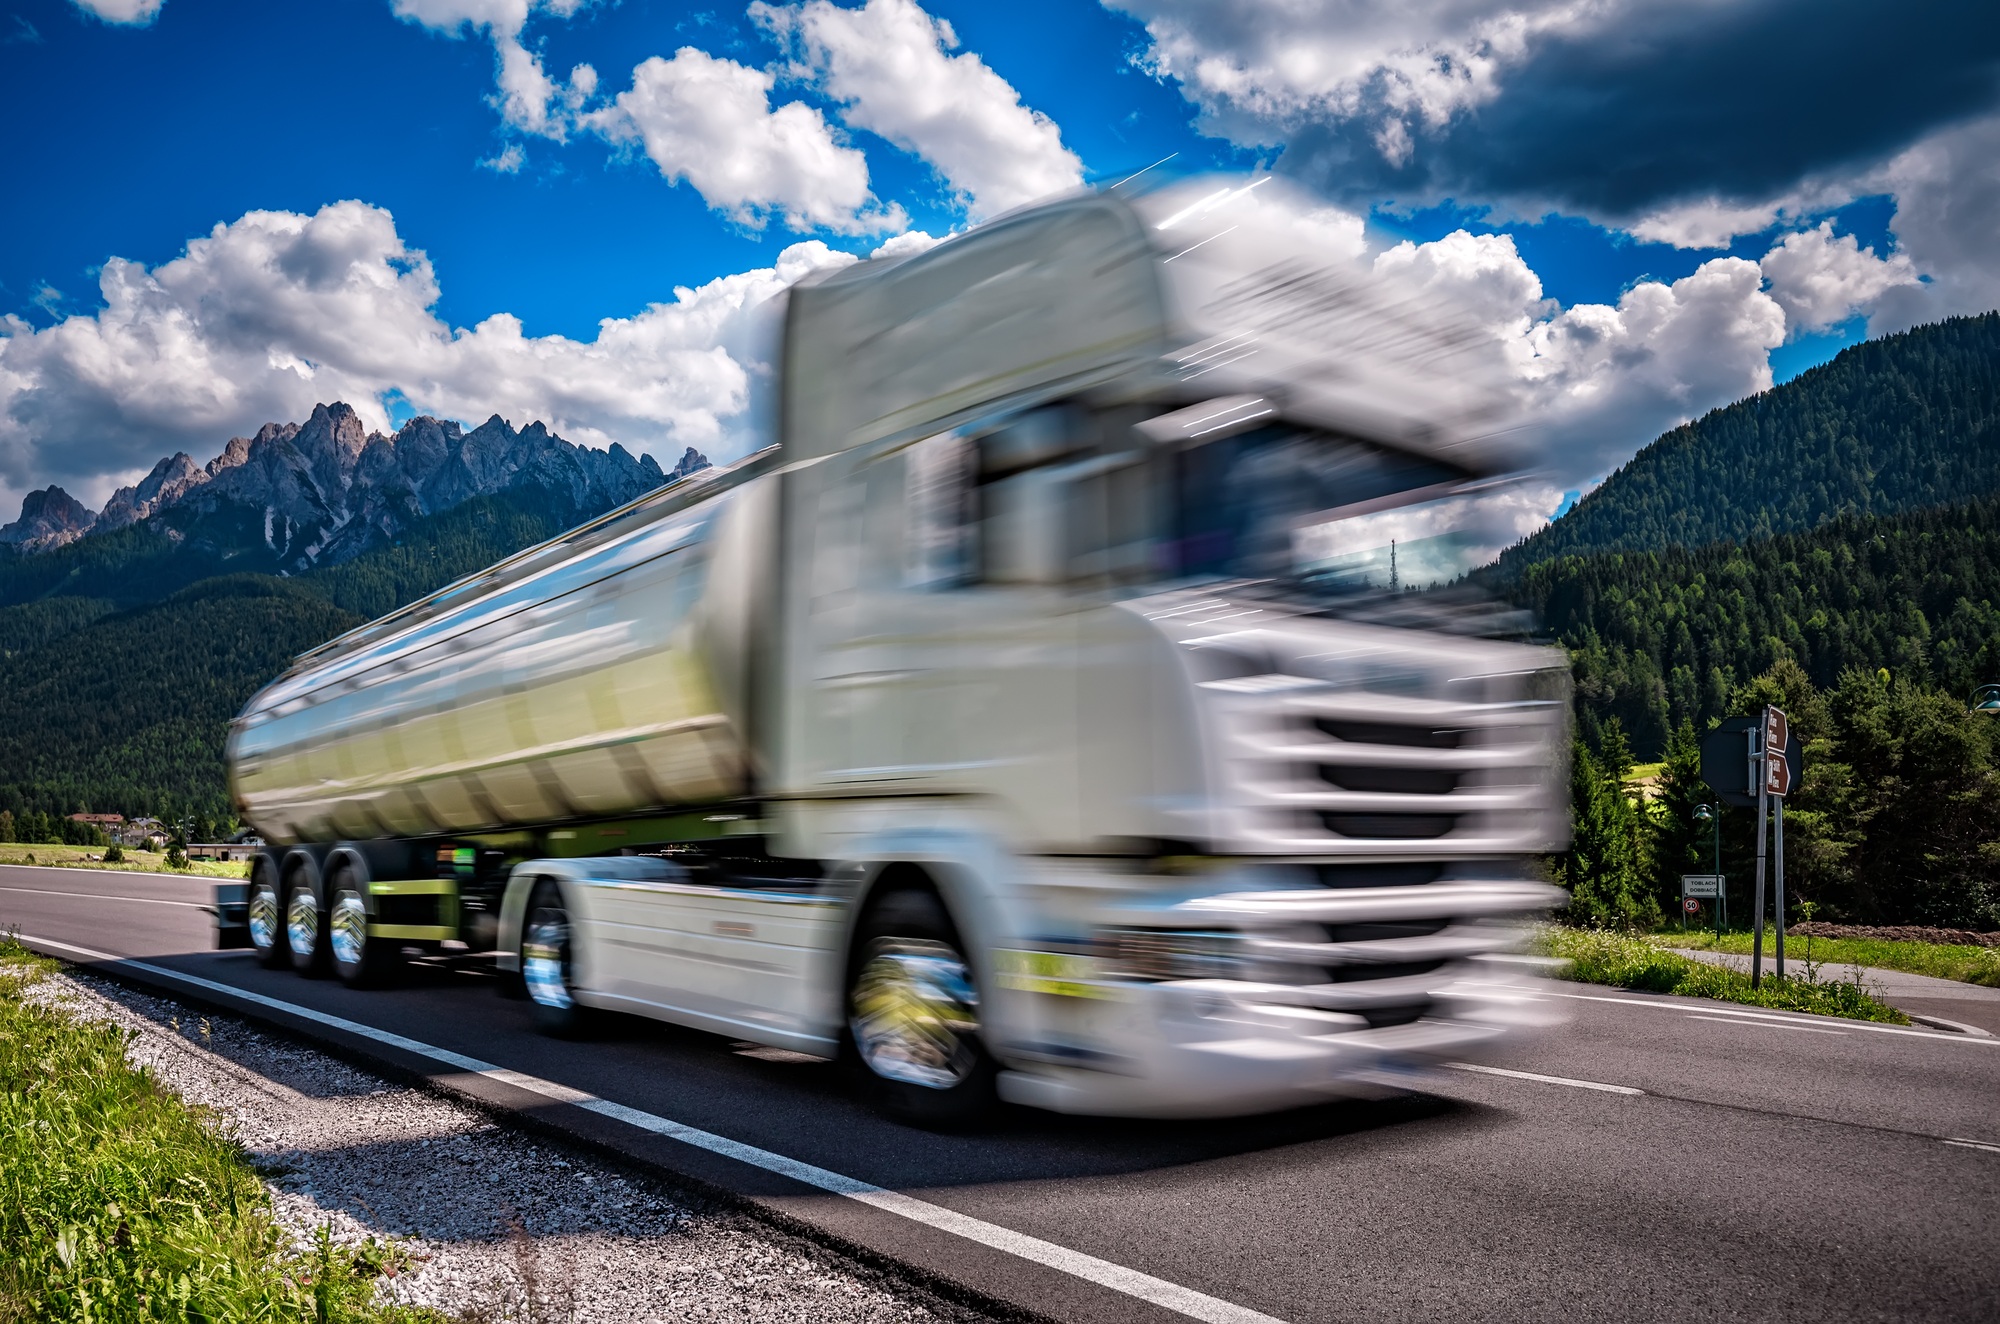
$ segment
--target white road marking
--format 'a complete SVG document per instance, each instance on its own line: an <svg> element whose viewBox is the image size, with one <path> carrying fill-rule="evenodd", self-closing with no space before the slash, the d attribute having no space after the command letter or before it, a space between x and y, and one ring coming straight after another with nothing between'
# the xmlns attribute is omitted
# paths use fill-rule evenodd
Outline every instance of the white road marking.
<svg viewBox="0 0 2000 1324"><path fill-rule="evenodd" d="M1952 1042L1970 1046L2000 1047L2000 1037L1982 1039L1959 1034L1923 1031L1857 1021L1841 1020L1845 1029ZM1644 999L1551 992L1549 996L1638 1007L1654 1010L1686 1014L1689 1009L1685 1001L1659 1001ZM1767 1012L1745 1011L1717 1007L1705 1009L1718 1016L1771 1020L1789 1024L1798 1024L1797 1018Z"/></svg>
<svg viewBox="0 0 2000 1324"><path fill-rule="evenodd" d="M1958 1138L1949 1138L1942 1142L1948 1145L1971 1148L1994 1153L2000 1153L2000 1145Z"/></svg>
<svg viewBox="0 0 2000 1324"><path fill-rule="evenodd" d="M93 960L111 962L274 1009L418 1055L447 1066L625 1122L633 1126L828 1191L1074 1276L1209 1324L1285 1324L1276 1318L1156 1277L841 1174L561 1085L334 1015L156 965L28 935L18 935L23 942Z"/></svg>
<svg viewBox="0 0 2000 1324"><path fill-rule="evenodd" d="M1641 1089L1627 1086L1552 1076L1475 1064L1454 1062L1444 1064L1452 1069L1464 1071L1631 1096L1640 1096L1646 1093Z"/></svg>
<svg viewBox="0 0 2000 1324"><path fill-rule="evenodd" d="M1778 1029L1843 1036L1847 1033L1842 1030L1834 1030L1779 1021L1753 1020L1747 1018L1690 1014L1687 1019L1729 1024L1747 1028Z"/></svg>
<svg viewBox="0 0 2000 1324"><path fill-rule="evenodd" d="M73 866L11 863L0 862L0 869L34 869L40 871L92 876L105 875L143 878L155 880L226 882L239 881L233 877L204 874L163 873L159 871L92 868L82 864Z"/></svg>
<svg viewBox="0 0 2000 1324"><path fill-rule="evenodd" d="M0 892L26 893L87 899L101 899L166 905L200 909L208 909L199 903L122 895L85 893L48 889L0 886Z"/></svg>

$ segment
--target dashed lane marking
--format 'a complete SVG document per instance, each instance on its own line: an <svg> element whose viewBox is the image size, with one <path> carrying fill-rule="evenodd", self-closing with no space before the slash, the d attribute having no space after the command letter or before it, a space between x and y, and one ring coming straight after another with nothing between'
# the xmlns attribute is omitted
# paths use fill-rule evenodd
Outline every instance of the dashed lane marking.
<svg viewBox="0 0 2000 1324"><path fill-rule="evenodd" d="M635 1127L827 1191L1096 1284L1208 1324L1284 1324L1278 1319L1207 1294L925 1201L565 1086L324 1012L152 964L28 935L18 935L25 943L95 961L105 961L239 999L375 1041L427 1059L630 1124Z"/></svg>
<svg viewBox="0 0 2000 1324"><path fill-rule="evenodd" d="M1975 1149L1993 1153L2000 1153L2000 1145L1960 1138L1948 1138L1943 1141L1944 1144Z"/></svg>
<svg viewBox="0 0 2000 1324"><path fill-rule="evenodd" d="M1475 1064L1453 1062L1444 1065L1456 1070L1630 1096L1643 1096L1646 1091L1634 1087L1553 1076Z"/></svg>

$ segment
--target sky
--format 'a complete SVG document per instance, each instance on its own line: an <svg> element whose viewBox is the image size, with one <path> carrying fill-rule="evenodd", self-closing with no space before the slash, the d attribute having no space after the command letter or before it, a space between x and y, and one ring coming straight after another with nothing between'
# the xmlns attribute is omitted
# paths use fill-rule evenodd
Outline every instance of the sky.
<svg viewBox="0 0 2000 1324"><path fill-rule="evenodd" d="M1023 0L1006 5L894 0L674 4L623 0L0 0L0 77L10 92L0 165L0 521L32 490L55 482L93 507L179 449L205 462L230 438L342 398L383 430L421 412L475 424L494 413L600 447L615 441L671 464L689 444L722 461L751 449L777 294L807 273L873 255L909 253L1036 199L1153 168L1159 177L1272 171L1310 192L1330 238L1329 259L1397 269L1459 305L1490 335L1543 456L1514 517L1522 533L1575 499L1664 429L1804 371L1861 339L2000 305L2000 5L1952 0Z"/></svg>

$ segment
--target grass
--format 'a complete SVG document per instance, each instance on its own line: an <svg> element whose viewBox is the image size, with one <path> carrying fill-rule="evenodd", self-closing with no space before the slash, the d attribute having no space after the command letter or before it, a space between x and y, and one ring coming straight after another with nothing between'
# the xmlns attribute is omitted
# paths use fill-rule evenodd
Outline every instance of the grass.
<svg viewBox="0 0 2000 1324"><path fill-rule="evenodd" d="M1787 965L1804 960L1809 951L1813 961L1884 968L1991 987L2000 987L2000 949L1963 945L1857 938L1829 938L1787 934ZM1650 936L1649 941L1662 946L1743 954L1751 953L1753 936L1747 932L1725 932L1719 939L1712 931L1662 932ZM1775 957L1774 931L1766 929L1763 951L1767 962Z"/></svg>
<svg viewBox="0 0 2000 1324"><path fill-rule="evenodd" d="M1815 982L1802 978L1767 978L1754 990L1749 975L1665 951L1645 938L1601 930L1573 929L1550 925L1540 928L1536 945L1542 953L1571 962L1566 977L1580 982L1653 992L1714 999L1775 1009L1902 1024L1910 1023L1905 1014L1872 998L1856 983L1840 981Z"/></svg>
<svg viewBox="0 0 2000 1324"><path fill-rule="evenodd" d="M0 942L0 1322L110 1320L341 1324L413 1324L439 1316L374 1302L373 1280L396 1251L375 1242L358 1248L333 1245L325 1230L307 1253L294 1252L273 1219L265 1189L246 1156L204 1111L186 1105L147 1071L127 1062L125 1035L109 1025L87 1024L24 999L21 992L53 966L8 939Z"/></svg>
<svg viewBox="0 0 2000 1324"><path fill-rule="evenodd" d="M192 861L183 869L172 869L166 863L166 853L126 848L122 862L109 863L87 860L88 855L102 855L105 848L31 843L0 843L0 865L32 864L85 869L166 873L236 879L247 877L248 863L243 861Z"/></svg>

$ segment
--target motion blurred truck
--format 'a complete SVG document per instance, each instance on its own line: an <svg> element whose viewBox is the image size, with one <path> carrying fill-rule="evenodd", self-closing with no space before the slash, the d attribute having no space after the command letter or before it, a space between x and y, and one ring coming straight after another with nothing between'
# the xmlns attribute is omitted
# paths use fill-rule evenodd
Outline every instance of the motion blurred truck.
<svg viewBox="0 0 2000 1324"><path fill-rule="evenodd" d="M1309 207L1255 181L1075 195L998 220L915 256L858 263L799 284L784 304L774 443L735 464L680 481L324 645L256 696L233 725L227 752L239 812L270 842L220 922L268 964L368 985L410 958L490 958L551 1033L603 1011L634 1013L823 1058L848 1057L887 1110L922 1124L950 1124L1002 1099L1063 1112L1160 1116L1231 1115L1380 1090L1427 1063L1481 1056L1541 1016L1517 922L1559 901L1530 863L1562 842L1567 672L1559 655L1486 631L1491 616L1419 586L1451 577L1452 518L1517 461L1478 439L1494 422L1478 338L1358 264L1322 261L1326 231Z"/></svg>

